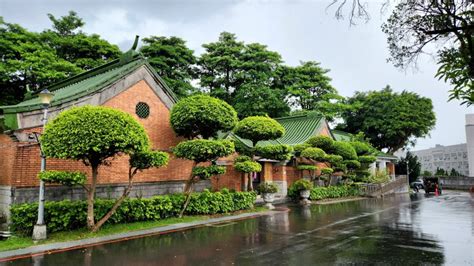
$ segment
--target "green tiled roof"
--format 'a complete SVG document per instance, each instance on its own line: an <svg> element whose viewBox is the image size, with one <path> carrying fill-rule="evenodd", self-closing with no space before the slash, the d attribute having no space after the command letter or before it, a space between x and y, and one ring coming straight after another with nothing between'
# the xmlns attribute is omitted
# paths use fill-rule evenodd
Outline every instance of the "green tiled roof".
<svg viewBox="0 0 474 266"><path fill-rule="evenodd" d="M153 69L139 53L131 50L123 55L120 59L117 59L94 69L82 73L52 85L48 88L54 95L51 105L54 106L79 98L97 91L110 85L143 65L147 66L156 78L159 79L164 86L167 93L172 99L176 101L176 97ZM34 95L31 99L26 100L16 105L6 106L0 106L0 109L3 109L5 114L22 112L40 109L41 104L38 98Z"/></svg>
<svg viewBox="0 0 474 266"><path fill-rule="evenodd" d="M294 145L303 143L309 138L318 134L322 127L326 123L325 119L320 116L313 114L307 114L303 115L293 116L288 117L278 118L275 119L285 128L285 133L282 137L275 140L267 141L261 141L256 144L260 146L264 146L274 144L285 144L293 146ZM230 132L229 136L241 142L247 146L251 148L251 143L249 140L241 138Z"/></svg>
<svg viewBox="0 0 474 266"><path fill-rule="evenodd" d="M333 135L335 140L338 141L350 141L351 139L351 134L349 134L349 133L337 130L333 130L331 131Z"/></svg>

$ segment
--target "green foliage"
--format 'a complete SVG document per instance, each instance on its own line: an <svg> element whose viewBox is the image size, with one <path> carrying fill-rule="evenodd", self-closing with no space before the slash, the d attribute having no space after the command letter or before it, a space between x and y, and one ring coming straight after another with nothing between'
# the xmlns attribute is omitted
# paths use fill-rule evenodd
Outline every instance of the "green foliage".
<svg viewBox="0 0 474 266"><path fill-rule="evenodd" d="M348 143L355 149L355 150L358 156L364 156L369 155L374 152L374 148L368 143L359 141L352 141Z"/></svg>
<svg viewBox="0 0 474 266"><path fill-rule="evenodd" d="M211 165L209 166L198 166L194 167L192 171L193 175L198 177L203 180L207 180L213 176L223 174L227 171L225 166Z"/></svg>
<svg viewBox="0 0 474 266"><path fill-rule="evenodd" d="M424 177L429 177L433 176L433 173L427 170L423 171L421 175Z"/></svg>
<svg viewBox="0 0 474 266"><path fill-rule="evenodd" d="M294 189L299 192L300 191L305 190L309 190L313 189L313 183L306 179L299 179L293 183Z"/></svg>
<svg viewBox="0 0 474 266"><path fill-rule="evenodd" d="M130 166L134 168L136 168L140 170L147 169L154 167L161 167L167 165L167 164L169 160L169 156L167 153L158 151L142 151L144 152L133 153L130 157Z"/></svg>
<svg viewBox="0 0 474 266"><path fill-rule="evenodd" d="M356 169L361 167L361 163L359 161L355 160L344 160L343 163L347 168L352 169Z"/></svg>
<svg viewBox="0 0 474 266"><path fill-rule="evenodd" d="M377 158L374 156L368 155L358 156L358 161L363 164L371 164L376 161Z"/></svg>
<svg viewBox="0 0 474 266"><path fill-rule="evenodd" d="M344 185L340 186L318 187L311 188L310 200L319 200L329 198L337 198L344 197L359 196L361 192L360 191L360 187L351 185ZM288 188L288 197L294 200L298 200L300 196L299 195L299 191L294 183Z"/></svg>
<svg viewBox="0 0 474 266"><path fill-rule="evenodd" d="M273 183L267 182L263 182L262 184L261 182L257 189L261 194L270 193L277 193L278 191L278 187Z"/></svg>
<svg viewBox="0 0 474 266"><path fill-rule="evenodd" d="M65 171L47 170L49 171L40 172L37 177L47 183L55 183L67 186L84 185L87 179L87 178L86 174L81 172L69 172Z"/></svg>
<svg viewBox="0 0 474 266"><path fill-rule="evenodd" d="M151 36L142 40L144 44L140 49L140 52L147 58L149 63L155 70L165 81L177 96L180 98L187 96L196 91L191 82L195 73L193 65L195 64L197 60L192 51L186 46L186 42L182 39L178 37Z"/></svg>
<svg viewBox="0 0 474 266"><path fill-rule="evenodd" d="M390 177L386 171L380 170L378 171L376 171L375 175L373 175L369 176L366 180L363 180L368 183L374 183L379 184L388 182L390 179Z"/></svg>
<svg viewBox="0 0 474 266"><path fill-rule="evenodd" d="M437 54L433 56L440 67L436 75L453 86L450 92L450 100L455 99L461 100L463 104L471 105L474 101L474 57L472 24L474 26L474 1L468 1L454 0L452 1L400 1L393 9L392 14L383 25L382 29L387 35L387 39L390 56L389 60L397 67L405 69L410 65L415 65L419 56L424 53Z"/></svg>
<svg viewBox="0 0 474 266"><path fill-rule="evenodd" d="M437 176L447 176L449 175L448 171L442 168L439 167L438 166L434 175Z"/></svg>
<svg viewBox="0 0 474 266"><path fill-rule="evenodd" d="M290 160L292 156L293 149L291 146L282 144L274 144L276 145L257 146L255 150L256 154L257 155L263 158L277 160Z"/></svg>
<svg viewBox="0 0 474 266"><path fill-rule="evenodd" d="M327 167L326 168L322 168L321 170L321 174L324 175L331 175L334 171L334 169Z"/></svg>
<svg viewBox="0 0 474 266"><path fill-rule="evenodd" d="M338 129L354 134L362 131L374 147L380 150L387 148L389 154L410 144L410 140L426 136L434 126L436 120L431 99L422 97L415 93L404 91L400 93L394 92L388 87L380 91L356 92L354 96L347 99L348 104L353 105L353 110L349 111L343 113L344 124L338 125Z"/></svg>
<svg viewBox="0 0 474 266"><path fill-rule="evenodd" d="M421 164L419 161L417 156L412 153L408 151L405 157L400 159L396 164L395 167L395 171L397 174L401 174L406 175L407 173L407 163L408 161L409 181L410 183L415 181L415 180L419 178L421 171Z"/></svg>
<svg viewBox="0 0 474 266"><path fill-rule="evenodd" d="M81 107L76 107L63 111L46 126L44 134L41 136L41 140L45 154L49 157L65 159L82 160L92 164L100 164L107 159L119 153L125 153L129 154L148 150L149 146L149 139L142 125L135 120L130 114L111 108L100 106L83 106Z"/></svg>
<svg viewBox="0 0 474 266"><path fill-rule="evenodd" d="M290 108L284 99L285 99L285 91L271 88L266 86L260 86L256 84L247 84L242 86L241 86L232 99L232 102L234 107L238 113L239 117L243 118L251 116L260 116L281 117L286 116L289 112Z"/></svg>
<svg viewBox="0 0 474 266"><path fill-rule="evenodd" d="M356 151L348 142L338 141L334 141L330 149L330 153L342 156L344 160L355 160L357 159L357 155Z"/></svg>
<svg viewBox="0 0 474 266"><path fill-rule="evenodd" d="M268 117L260 116L254 116L245 118L238 123L234 129L234 133L240 137L246 139L251 140L254 147L258 141L267 140L271 140L276 139L282 136L286 132L282 125L275 120Z"/></svg>
<svg viewBox="0 0 474 266"><path fill-rule="evenodd" d="M112 217L106 222L110 224L129 223L141 221L149 221L158 220L171 217L177 217L181 209L186 196L182 194L174 194L172 195L157 196L150 198L140 198L126 199L120 206ZM192 193L190 203L186 210L185 214L190 215L214 214L223 213L252 208L256 198L255 192L230 192L227 190L212 193L206 190L200 193ZM66 201L50 202L45 202L45 222L48 226L48 232L54 232L72 230L86 227L86 215L87 203L84 201ZM12 219L11 230L19 234L26 235L30 235L36 222L38 205L37 203L27 203L25 204L13 205L11 208ZM100 199L95 202L94 210L97 214L96 217L102 217L114 204L116 200L106 200Z"/></svg>
<svg viewBox="0 0 474 266"><path fill-rule="evenodd" d="M313 160L322 162L323 161L326 159L326 154L322 149L318 148L311 148L313 147L305 149L301 153L301 157L302 157Z"/></svg>
<svg viewBox="0 0 474 266"><path fill-rule="evenodd" d="M196 139L197 140L192 140L181 142L175 147L173 149L173 153L179 158L191 160L197 162L203 162L217 160L218 158L227 156L231 154L235 151L234 144L232 141L226 140L218 140Z"/></svg>
<svg viewBox="0 0 474 266"><path fill-rule="evenodd" d="M330 151L331 148L334 142L334 140L327 136L320 135L312 137L305 142L306 143L312 147L319 148L325 151Z"/></svg>
<svg viewBox="0 0 474 266"><path fill-rule="evenodd" d="M339 155L331 154L327 154L324 159L324 161L326 161L330 163L332 165L336 165L342 163L343 159L343 157Z"/></svg>
<svg viewBox="0 0 474 266"><path fill-rule="evenodd" d="M244 155L239 155L241 156L236 157L234 161L234 163L244 162L248 161L252 161L252 158L248 156Z"/></svg>
<svg viewBox="0 0 474 266"><path fill-rule="evenodd" d="M463 175L456 170L457 169L452 168L449 174L450 177L463 176Z"/></svg>
<svg viewBox="0 0 474 266"><path fill-rule="evenodd" d="M250 161L244 161L242 162L236 162L234 166L236 170L240 172L245 173L261 172L262 170L262 166L258 162Z"/></svg>
<svg viewBox="0 0 474 266"><path fill-rule="evenodd" d="M298 144L293 146L294 154L296 157L300 157L301 156L301 152L307 148L309 148L312 146L306 143L302 143L304 144Z"/></svg>
<svg viewBox="0 0 474 266"><path fill-rule="evenodd" d="M305 171L306 170L310 171L314 171L318 169L318 167L314 165L309 165L301 164L297 166L297 169L301 171Z"/></svg>
<svg viewBox="0 0 474 266"><path fill-rule="evenodd" d="M237 122L237 114L233 108L230 105L223 101L206 95L195 95L180 100L180 101L172 107L170 119L171 125L176 134L188 138L194 138L201 136L206 139L208 138L217 136L217 131L228 131L233 129Z"/></svg>

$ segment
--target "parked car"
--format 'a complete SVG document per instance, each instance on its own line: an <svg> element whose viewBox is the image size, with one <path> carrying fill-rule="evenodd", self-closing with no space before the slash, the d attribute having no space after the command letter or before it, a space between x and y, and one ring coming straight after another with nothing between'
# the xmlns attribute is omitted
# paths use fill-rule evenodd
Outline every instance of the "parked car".
<svg viewBox="0 0 474 266"><path fill-rule="evenodd" d="M416 180L410 184L410 187L417 192L418 192L419 189L424 189L424 183L422 179L418 179Z"/></svg>
<svg viewBox="0 0 474 266"><path fill-rule="evenodd" d="M441 196L442 193L442 187L440 183L440 181L438 177L424 177L423 180L425 182L423 182L425 193L428 194L431 192L436 192L436 189Z"/></svg>

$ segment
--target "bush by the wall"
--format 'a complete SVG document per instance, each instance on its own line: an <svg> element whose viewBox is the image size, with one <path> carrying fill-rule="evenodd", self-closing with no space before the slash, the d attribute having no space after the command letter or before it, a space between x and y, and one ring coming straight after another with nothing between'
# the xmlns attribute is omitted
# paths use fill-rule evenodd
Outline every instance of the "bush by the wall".
<svg viewBox="0 0 474 266"><path fill-rule="evenodd" d="M318 187L314 187L311 191L310 196L310 200L318 200L328 198L334 198L354 196L360 196L360 188L355 185L342 185L340 186ZM292 184L288 189L288 197L294 200L299 200L299 191L296 185Z"/></svg>
<svg viewBox="0 0 474 266"><path fill-rule="evenodd" d="M128 223L132 222L157 220L172 217L177 217L183 205L185 198L184 194L173 194L171 195L163 195L150 198L136 198L126 199L120 206L112 217L106 222L110 224ZM185 213L187 215L199 215L224 213L252 208L257 195L253 192L230 192L226 188L219 192L211 192L207 190L200 193L193 193L189 204ZM55 202L45 202L45 221L48 228L48 232L54 232L78 229L86 227L86 217L87 203L84 201L73 201L66 200ZM37 203L27 203L27 204L12 205L11 212L12 221L11 230L19 234L30 235L37 220ZM116 200L97 199L94 205L95 217L102 217L113 205Z"/></svg>

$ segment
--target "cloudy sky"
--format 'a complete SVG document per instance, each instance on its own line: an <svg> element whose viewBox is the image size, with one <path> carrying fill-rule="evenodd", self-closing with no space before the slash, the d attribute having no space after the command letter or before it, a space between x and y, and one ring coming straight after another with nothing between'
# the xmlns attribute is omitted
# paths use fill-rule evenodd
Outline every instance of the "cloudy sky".
<svg viewBox="0 0 474 266"><path fill-rule="evenodd" d="M87 22L84 31L88 33L97 33L107 40L120 46L122 50L127 50L132 44L135 35L146 37L151 35L178 36L188 41L188 46L198 54L202 52L202 44L216 40L220 32L227 31L235 33L239 39L248 42L257 42L268 45L269 49L279 52L287 64L295 65L302 61L314 60L321 62L322 66L331 70L330 74L334 85L343 96L351 96L355 91L378 90L388 85L398 91L409 90L432 99L437 117L436 127L428 138L419 139L414 150L426 148L439 144L446 145L465 143L464 115L472 110L454 101L447 103L449 86L433 78L437 68L433 59L427 56L419 62L418 70L400 71L385 61L388 55L385 36L379 28L386 16L379 13L380 5L377 1L368 1L372 19L369 22L350 27L347 20L336 20L334 16L335 8L327 8L331 0L287 0L257 0L235 1L216 0L140 1L44 0L40 1L0 0L0 15L8 22L18 23L31 30L40 31L51 26L46 14L51 13L57 16L65 15L70 10L74 10Z"/></svg>

